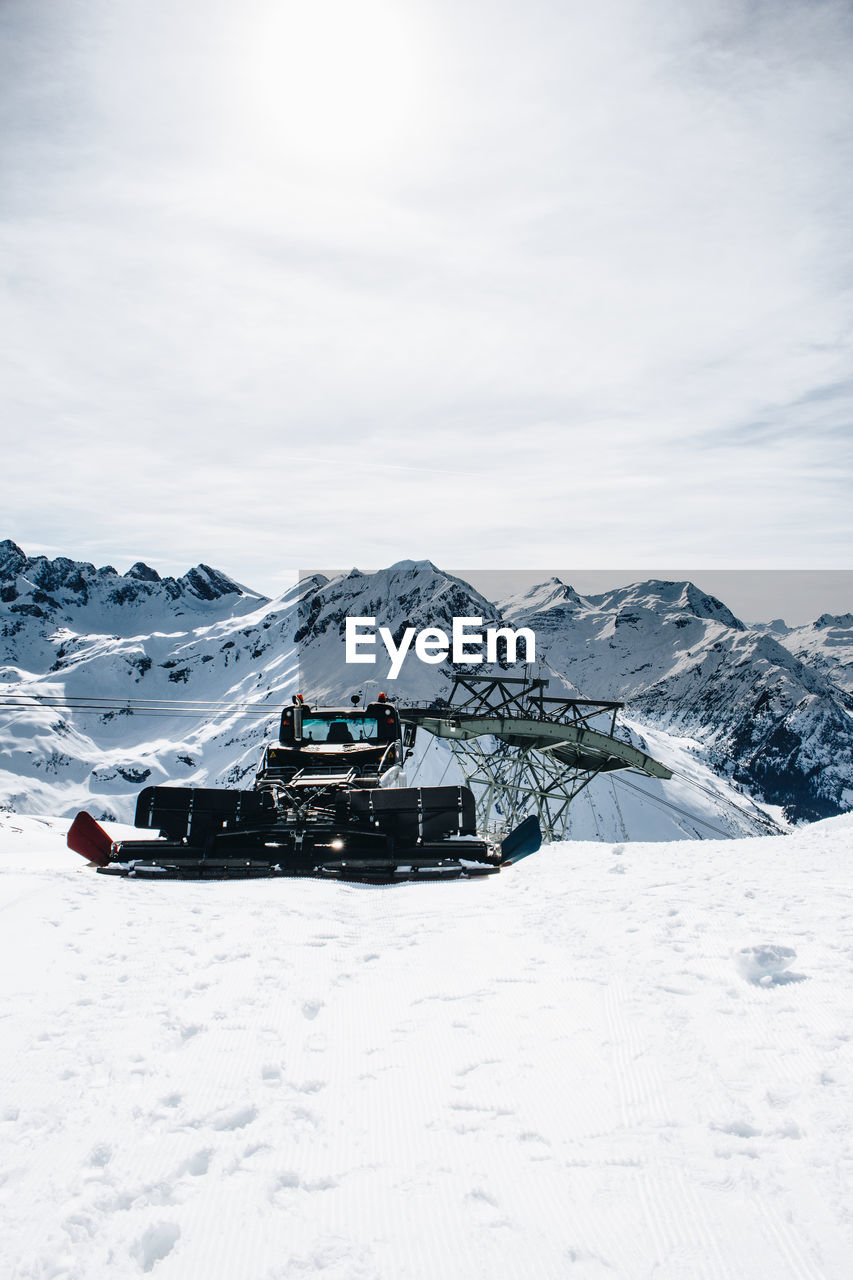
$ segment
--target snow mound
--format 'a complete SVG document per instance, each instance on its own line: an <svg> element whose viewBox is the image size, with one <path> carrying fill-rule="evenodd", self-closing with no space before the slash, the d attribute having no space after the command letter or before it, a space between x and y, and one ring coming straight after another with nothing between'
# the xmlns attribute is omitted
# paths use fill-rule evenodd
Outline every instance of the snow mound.
<svg viewBox="0 0 853 1280"><path fill-rule="evenodd" d="M738 971L747 981L764 985L770 985L787 970L796 956L796 950L790 947L776 944L760 944L742 947L735 952L735 964Z"/></svg>

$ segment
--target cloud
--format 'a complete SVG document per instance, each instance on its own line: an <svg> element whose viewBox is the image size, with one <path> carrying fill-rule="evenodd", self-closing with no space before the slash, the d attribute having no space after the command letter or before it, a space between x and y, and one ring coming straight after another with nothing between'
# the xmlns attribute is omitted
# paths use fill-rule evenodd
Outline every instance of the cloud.
<svg viewBox="0 0 853 1280"><path fill-rule="evenodd" d="M329 25L305 26L306 7L269 0L116 6L104 0L14 0L3 7L0 79L8 123L3 136L3 428L15 462L1 483L9 537L82 555L114 542L170 571L203 558L264 589L284 563L388 562L404 555L483 563L482 548L498 561L624 563L626 543L651 562L699 555L705 562L842 564L849 561L850 385L851 23L849 6L829 3L581 4L364 4L363 30L346 25L340 0L319 0L312 10ZM276 68L292 67L301 65L278 95ZM373 122L370 146L356 137Z"/></svg>

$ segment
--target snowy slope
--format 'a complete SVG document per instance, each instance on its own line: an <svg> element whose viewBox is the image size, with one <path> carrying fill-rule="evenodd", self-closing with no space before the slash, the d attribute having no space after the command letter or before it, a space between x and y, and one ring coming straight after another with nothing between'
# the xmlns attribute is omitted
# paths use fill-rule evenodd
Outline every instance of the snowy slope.
<svg viewBox="0 0 853 1280"><path fill-rule="evenodd" d="M778 641L802 661L819 670L848 695L853 696L853 614L847 613L842 615L823 614L813 622L804 626L788 627L779 620L766 626Z"/></svg>
<svg viewBox="0 0 853 1280"><path fill-rule="evenodd" d="M853 1248L848 1182L853 1161L852 817L834 818L783 837L673 844L558 844L486 881L375 887L308 881L143 884L98 877L63 846L64 821L0 815L0 981L4 1016L0 1052L0 1274L28 1280L91 1280L95 1277L226 1280L454 1280L615 1277L628 1280L847 1280Z"/></svg>

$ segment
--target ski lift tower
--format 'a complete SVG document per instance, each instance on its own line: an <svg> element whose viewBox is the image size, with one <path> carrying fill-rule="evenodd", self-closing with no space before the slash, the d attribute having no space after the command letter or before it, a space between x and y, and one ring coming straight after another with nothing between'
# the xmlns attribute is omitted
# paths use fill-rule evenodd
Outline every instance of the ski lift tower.
<svg viewBox="0 0 853 1280"><path fill-rule="evenodd" d="M478 825L484 830L493 825L516 827L531 811L537 814L545 840L567 839L570 803L597 775L624 768L666 781L672 777L671 770L615 736L616 716L623 702L546 696L549 680L542 678L456 675L449 698L399 709L402 722L411 726L411 738L418 727L447 742L476 798Z"/></svg>

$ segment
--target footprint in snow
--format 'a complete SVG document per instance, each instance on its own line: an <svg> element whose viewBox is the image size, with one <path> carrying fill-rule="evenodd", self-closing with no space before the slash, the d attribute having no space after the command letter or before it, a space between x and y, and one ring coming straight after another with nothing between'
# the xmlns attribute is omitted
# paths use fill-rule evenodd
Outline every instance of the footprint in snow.
<svg viewBox="0 0 853 1280"><path fill-rule="evenodd" d="M205 1148L200 1150L188 1159L182 1171L194 1177L205 1175L208 1171L213 1153L212 1149Z"/></svg>
<svg viewBox="0 0 853 1280"><path fill-rule="evenodd" d="M502 1212L499 1203L494 1197L481 1187L476 1187L466 1194L465 1198L471 1209L481 1221L485 1225L492 1229L510 1226L510 1222Z"/></svg>
<svg viewBox="0 0 853 1280"><path fill-rule="evenodd" d="M734 1137L746 1139L760 1136L760 1130L743 1120L735 1119L725 1122L711 1122L709 1126L711 1130Z"/></svg>
<svg viewBox="0 0 853 1280"><path fill-rule="evenodd" d="M484 1204L491 1208L498 1208L498 1201L490 1194L480 1187L473 1188L466 1196L466 1199L477 1204Z"/></svg>
<svg viewBox="0 0 853 1280"><path fill-rule="evenodd" d="M112 1158L112 1149L108 1143L99 1143L94 1147L90 1153L88 1162L91 1167L96 1168L105 1168Z"/></svg>
<svg viewBox="0 0 853 1280"><path fill-rule="evenodd" d="M518 1136L518 1142L525 1143L540 1144L547 1147L551 1145L547 1139L537 1132L533 1131L523 1131Z"/></svg>
<svg viewBox="0 0 853 1280"><path fill-rule="evenodd" d="M253 1106L249 1105L239 1108L226 1110L211 1119L210 1123L212 1128L218 1131L228 1131L244 1128L253 1122L257 1117L257 1109Z"/></svg>
<svg viewBox="0 0 853 1280"><path fill-rule="evenodd" d="M274 1205L281 1208L292 1202L293 1194L297 1192L313 1193L337 1189L339 1184L337 1180L331 1176L323 1177L313 1180L304 1180L296 1171L290 1170L280 1174L274 1181L269 1192L269 1198Z"/></svg>
<svg viewBox="0 0 853 1280"><path fill-rule="evenodd" d="M305 1094L311 1094L316 1093L322 1090L326 1087L326 1082L319 1079L309 1079L299 1083L294 1083L292 1086L297 1092Z"/></svg>
<svg viewBox="0 0 853 1280"><path fill-rule="evenodd" d="M300 1185L300 1179L298 1174L294 1171L288 1171L279 1175L275 1181L272 1189L270 1198L274 1199L281 1192L286 1192L292 1190L298 1189Z"/></svg>
<svg viewBox="0 0 853 1280"><path fill-rule="evenodd" d="M160 1222L148 1228L134 1247L132 1251L134 1258L144 1272L150 1272L158 1262L162 1261L172 1250L180 1237L180 1229L175 1222Z"/></svg>

